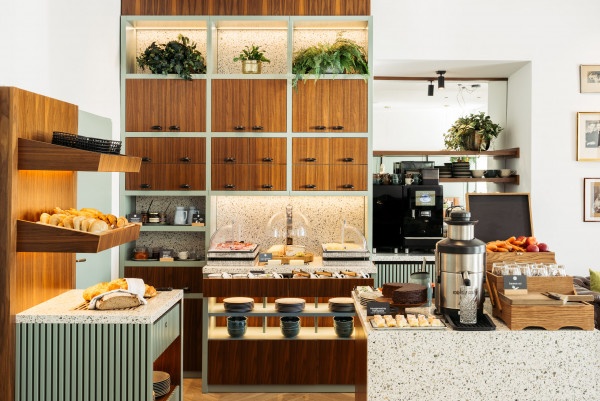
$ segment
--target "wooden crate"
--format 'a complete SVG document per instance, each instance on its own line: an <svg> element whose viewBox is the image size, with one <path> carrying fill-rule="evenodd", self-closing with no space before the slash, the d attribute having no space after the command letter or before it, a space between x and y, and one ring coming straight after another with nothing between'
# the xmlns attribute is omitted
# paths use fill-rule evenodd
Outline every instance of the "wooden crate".
<svg viewBox="0 0 600 401"><path fill-rule="evenodd" d="M556 263L555 254L554 252L524 252L526 253L518 252L488 252L486 255L486 270L491 272L493 263L500 263L504 262L511 263L546 263L551 264Z"/></svg>
<svg viewBox="0 0 600 401"><path fill-rule="evenodd" d="M569 276L563 277L527 277L527 290L534 292L555 292L561 294L574 294L573 277ZM492 292L496 290L500 293L504 293L503 276L496 275L488 271L487 274L487 280L490 285L490 289Z"/></svg>

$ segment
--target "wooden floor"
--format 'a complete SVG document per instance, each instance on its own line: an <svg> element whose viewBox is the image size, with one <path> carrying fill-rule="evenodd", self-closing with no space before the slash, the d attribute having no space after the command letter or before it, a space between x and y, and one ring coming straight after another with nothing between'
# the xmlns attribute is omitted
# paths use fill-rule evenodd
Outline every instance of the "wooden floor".
<svg viewBox="0 0 600 401"><path fill-rule="evenodd" d="M183 388L183 400L186 401L353 401L355 397L353 393L222 393L202 394L201 379L184 379Z"/></svg>

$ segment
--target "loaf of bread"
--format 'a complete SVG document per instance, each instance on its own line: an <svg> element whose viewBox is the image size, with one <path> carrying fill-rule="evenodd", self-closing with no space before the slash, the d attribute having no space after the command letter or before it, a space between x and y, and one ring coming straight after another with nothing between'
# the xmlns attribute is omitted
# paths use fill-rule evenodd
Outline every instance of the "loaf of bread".
<svg viewBox="0 0 600 401"><path fill-rule="evenodd" d="M107 283L100 283L90 287L83 291L83 297L85 301L91 301L95 297L110 291L121 289L128 290L127 280L123 278L119 278ZM150 298L156 296L157 292L155 288L146 284L144 298Z"/></svg>
<svg viewBox="0 0 600 401"><path fill-rule="evenodd" d="M96 302L96 309L103 310L108 310L123 309L140 306L140 302L137 296L130 294L116 292L118 293L114 293L108 294L103 297Z"/></svg>

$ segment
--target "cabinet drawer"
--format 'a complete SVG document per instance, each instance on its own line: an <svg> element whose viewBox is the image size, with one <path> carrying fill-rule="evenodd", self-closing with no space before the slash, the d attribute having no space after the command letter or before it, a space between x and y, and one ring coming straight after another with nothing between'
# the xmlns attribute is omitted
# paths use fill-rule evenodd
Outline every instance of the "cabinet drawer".
<svg viewBox="0 0 600 401"><path fill-rule="evenodd" d="M249 138L249 159L248 163L253 164L269 163L272 164L286 164L287 156L286 138Z"/></svg>
<svg viewBox="0 0 600 401"><path fill-rule="evenodd" d="M293 143L292 151L294 164L329 164L329 138L293 138Z"/></svg>
<svg viewBox="0 0 600 401"><path fill-rule="evenodd" d="M249 165L249 191L286 191L286 165L271 165L261 164L259 165Z"/></svg>
<svg viewBox="0 0 600 401"><path fill-rule="evenodd" d="M212 165L212 190L227 191L247 191L249 184L249 174L248 172L249 166L247 165L225 164L216 165Z"/></svg>
<svg viewBox="0 0 600 401"><path fill-rule="evenodd" d="M330 190L335 191L367 191L367 175L368 165L332 165L330 173L331 175Z"/></svg>
<svg viewBox="0 0 600 401"><path fill-rule="evenodd" d="M330 138L330 144L331 164L353 165L352 164L364 165L368 164L368 138Z"/></svg>
<svg viewBox="0 0 600 401"><path fill-rule="evenodd" d="M329 173L330 165L293 165L293 191L329 191Z"/></svg>
<svg viewBox="0 0 600 401"><path fill-rule="evenodd" d="M249 138L244 138L225 137L221 138L212 138L212 164L248 164L248 154Z"/></svg>
<svg viewBox="0 0 600 401"><path fill-rule="evenodd" d="M126 144L127 154L133 156L142 157L144 164L183 163L205 163L205 138L126 138Z"/></svg>
<svg viewBox="0 0 600 401"><path fill-rule="evenodd" d="M171 287L175 289L187 289L186 292L193 293L202 293L203 276L201 267L160 267L156 265L152 266L125 266L125 277L141 278L146 283L155 287Z"/></svg>
<svg viewBox="0 0 600 401"><path fill-rule="evenodd" d="M179 302L154 323L152 327L151 341L152 345L152 361L156 360L180 334L180 325L181 315Z"/></svg>
<svg viewBox="0 0 600 401"><path fill-rule="evenodd" d="M206 173L204 164L147 164L142 166L139 173L126 173L125 190L192 190L196 191L205 190Z"/></svg>

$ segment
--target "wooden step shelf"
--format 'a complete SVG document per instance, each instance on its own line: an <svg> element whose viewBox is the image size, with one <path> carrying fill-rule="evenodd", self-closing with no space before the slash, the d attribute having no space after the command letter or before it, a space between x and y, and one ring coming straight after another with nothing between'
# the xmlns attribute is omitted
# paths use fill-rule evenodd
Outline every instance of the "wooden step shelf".
<svg viewBox="0 0 600 401"><path fill-rule="evenodd" d="M452 151L448 150L436 151L404 151L400 150L396 151L392 150L388 151L373 151L373 156L449 156L453 157L462 156L489 156L507 158L520 158L520 148L510 148L510 149L487 151Z"/></svg>
<svg viewBox="0 0 600 401"><path fill-rule="evenodd" d="M64 253L96 253L136 240L139 236L141 225L132 223L122 228L114 229L98 234L89 233L61 227L21 220L17 220L17 252L41 252Z"/></svg>
<svg viewBox="0 0 600 401"><path fill-rule="evenodd" d="M504 177L492 178L440 178L440 183L471 183L475 182L494 183L506 183L519 185L520 178L517 174L517 176Z"/></svg>
<svg viewBox="0 0 600 401"><path fill-rule="evenodd" d="M18 170L79 171L106 172L129 172L134 173L139 172L141 165L141 158L121 155L106 154L78 149L57 145L45 142L19 138L18 143Z"/></svg>

